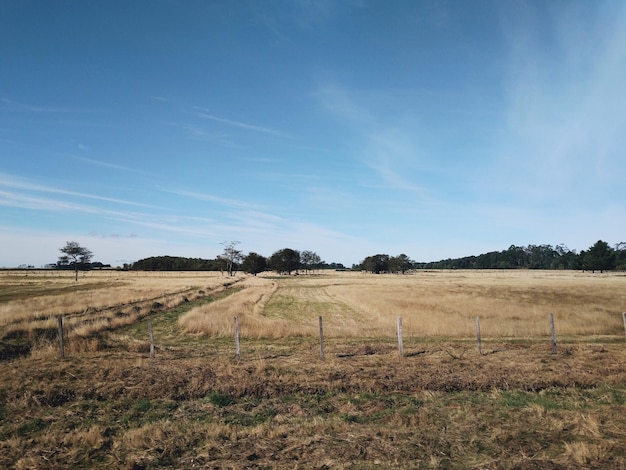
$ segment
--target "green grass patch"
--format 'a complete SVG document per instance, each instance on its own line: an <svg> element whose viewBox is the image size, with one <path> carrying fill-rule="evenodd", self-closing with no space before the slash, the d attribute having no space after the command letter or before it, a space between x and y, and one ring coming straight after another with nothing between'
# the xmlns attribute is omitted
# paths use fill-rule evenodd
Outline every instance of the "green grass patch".
<svg viewBox="0 0 626 470"><path fill-rule="evenodd" d="M42 419L37 417L37 418L28 419L22 424L18 426L17 431L17 435L21 437L34 436L48 427L49 423Z"/></svg>
<svg viewBox="0 0 626 470"><path fill-rule="evenodd" d="M184 335L178 324L179 317L194 308L225 298L242 290L242 287L233 287L208 295L200 297L192 301L185 301L170 309L163 309L162 304L157 310L153 309L148 317L152 323L155 341L158 345L167 346L172 345L181 346L191 343L196 343L197 339L188 335ZM143 320L130 325L116 329L116 333L124 334L134 339L143 340L147 339L147 321ZM197 290L196 287L190 290Z"/></svg>
<svg viewBox="0 0 626 470"><path fill-rule="evenodd" d="M219 407L225 407L231 405L235 403L235 399L229 395L223 394L219 392L211 392L206 398L209 402Z"/></svg>

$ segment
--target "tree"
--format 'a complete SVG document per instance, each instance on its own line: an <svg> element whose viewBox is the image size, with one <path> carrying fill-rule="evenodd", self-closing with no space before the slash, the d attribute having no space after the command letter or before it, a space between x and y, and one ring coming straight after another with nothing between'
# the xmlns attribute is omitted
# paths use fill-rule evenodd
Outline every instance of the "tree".
<svg viewBox="0 0 626 470"><path fill-rule="evenodd" d="M300 257L300 261L306 272L318 267L322 262L320 256L316 252L306 250L301 252Z"/></svg>
<svg viewBox="0 0 626 470"><path fill-rule="evenodd" d="M615 251L615 255L616 269L622 270L626 270L626 242L620 242L615 245L614 249Z"/></svg>
<svg viewBox="0 0 626 470"><path fill-rule="evenodd" d="M223 260L224 260L225 264L226 270L229 276L234 275L234 270L237 264L242 261L243 255L241 251L236 249L236 246L241 242L237 241L230 241L221 243L224 247L224 252L218 257Z"/></svg>
<svg viewBox="0 0 626 470"><path fill-rule="evenodd" d="M93 254L89 249L80 246L76 241L67 242L64 247L59 250L64 254L59 257L58 266L73 266L75 271L75 281L78 281L78 271L79 267L85 267L89 264Z"/></svg>
<svg viewBox="0 0 626 470"><path fill-rule="evenodd" d="M270 268L279 273L286 273L291 274L292 271L297 270L300 266L300 253L296 250L285 248L275 252L270 258L269 261Z"/></svg>
<svg viewBox="0 0 626 470"><path fill-rule="evenodd" d="M250 252L243 261L242 265L242 269L246 272L255 276L259 273L265 271L267 268L268 262L266 258L254 252Z"/></svg>
<svg viewBox="0 0 626 470"><path fill-rule="evenodd" d="M369 256L365 258L361 264L361 269L376 274L384 273L389 271L389 261L390 257L386 254L376 254L378 255Z"/></svg>
<svg viewBox="0 0 626 470"><path fill-rule="evenodd" d="M410 259L406 254L401 254L394 257L389 258L389 270L394 273L399 272L403 274L412 267L413 263Z"/></svg>
<svg viewBox="0 0 626 470"><path fill-rule="evenodd" d="M596 269L601 271L615 269L615 251L605 242L599 239L595 244L586 251L581 253L584 270L592 270L594 273Z"/></svg>

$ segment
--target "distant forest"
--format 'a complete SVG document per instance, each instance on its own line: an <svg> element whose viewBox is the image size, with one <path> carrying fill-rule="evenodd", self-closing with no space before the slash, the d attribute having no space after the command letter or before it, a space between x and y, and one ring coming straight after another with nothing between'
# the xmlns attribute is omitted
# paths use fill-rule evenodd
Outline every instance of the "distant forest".
<svg viewBox="0 0 626 470"><path fill-rule="evenodd" d="M353 265L350 269L377 273L404 273L410 270L437 269L523 269L603 271L608 270L626 270L626 242L619 243L612 247L600 240L587 250L577 252L561 244L556 246L546 245L511 246L504 251L495 251L473 256L429 262L420 262L414 261L404 254L393 256L382 254L368 256L361 263ZM290 272L296 270L329 269L342 270L347 268L340 263L325 263L313 252L308 251L300 252L287 248L278 251L268 258L252 253L246 256L231 247L231 251L212 259L191 258L168 256L161 256L146 258L129 265L124 265L124 269L159 271L226 271L230 273L240 270L254 274L269 269L279 272Z"/></svg>
<svg viewBox="0 0 626 470"><path fill-rule="evenodd" d="M615 269L626 270L626 242L619 243L612 249L607 243L600 240L590 248L579 253L562 245L553 246L547 245L510 246L507 250L490 252L479 255L453 259L447 259L435 262L417 263L414 267L418 269L539 269L556 270L560 269L579 270L608 270Z"/></svg>

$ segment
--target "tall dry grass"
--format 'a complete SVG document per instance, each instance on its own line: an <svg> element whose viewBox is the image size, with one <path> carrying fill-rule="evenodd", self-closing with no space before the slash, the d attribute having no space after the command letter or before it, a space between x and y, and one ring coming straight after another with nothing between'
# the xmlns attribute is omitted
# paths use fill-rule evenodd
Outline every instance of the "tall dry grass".
<svg viewBox="0 0 626 470"><path fill-rule="evenodd" d="M293 336L300 336L313 333L310 327L294 328L292 322L286 318L270 318L264 315L264 309L267 302L276 292L278 286L277 282L270 279L259 277L250 277L237 285L244 289L227 297L199 307L194 308L182 316L179 320L179 324L187 333L220 336L232 336L234 332L234 316L239 317L240 335L250 337L278 338Z"/></svg>
<svg viewBox="0 0 626 470"><path fill-rule="evenodd" d="M95 309L138 302L194 288L203 289L213 289L225 282L225 278L218 273L211 272L195 273L177 273L113 272L109 271L88 273L75 283L72 278L51 276L45 272L32 274L27 278L20 278L16 283L14 275L0 272L0 285L5 289L11 288L14 292L12 300L0 302L0 326L33 318L40 318L52 315L82 312L89 308Z"/></svg>
<svg viewBox="0 0 626 470"><path fill-rule="evenodd" d="M397 317L402 317L404 336L474 337L475 317L480 316L483 338L534 338L549 334L548 313L555 313L557 335L620 335L624 333L621 312L626 311L626 276L618 273L600 275L590 273L520 270L516 271L420 271L407 275L379 275L331 272L309 276L277 277L269 275L245 278L242 291L192 310L180 319L180 325L187 333L230 336L233 332L233 316L239 316L242 335L253 337L289 337L318 335L318 316L323 317L326 337L387 337L395 335ZM0 299L0 327L6 332L53 330L56 324L54 316L59 313L70 314L64 321L74 337L88 338L104 329L132 323L146 313L131 307L134 302L159 301L165 308L180 303L187 289L213 289L233 280L216 273L109 273L87 273L77 284L69 275L32 274L28 276L0 275L3 290Z"/></svg>
<svg viewBox="0 0 626 470"><path fill-rule="evenodd" d="M213 289L226 281L219 273L210 272L194 273L181 272L163 273L126 272L109 271L91 272L82 275L76 283L71 276L55 276L54 272L36 271L26 276L17 276L9 271L0 272L0 286L13 292L9 300L0 302L0 326L31 319L45 318L52 315L78 313L84 312L87 308L98 309L147 300L193 288Z"/></svg>
<svg viewBox="0 0 626 470"><path fill-rule="evenodd" d="M321 314L324 318L327 335L394 336L398 316L402 317L404 335L418 336L471 337L475 334L475 317L480 316L482 334L486 337L537 337L549 334L548 313L555 313L557 334L562 335L622 335L623 331L621 312L626 311L626 275L595 275L587 273L533 271L437 271L433 272L419 272L409 275L375 275L359 273L342 273L330 275L280 279L277 290L265 307L265 317L270 318L284 318L292 321L292 328L310 328Z"/></svg>
<svg viewBox="0 0 626 470"><path fill-rule="evenodd" d="M156 273L103 271L83 274L78 283L65 273L41 271L32 272L27 275L16 275L13 271L0 272L0 338L16 338L25 339L34 346L33 351L45 352L49 343L56 341L57 315L64 315L63 325L67 336L73 340L70 344L86 351L97 350L99 342L93 340L100 332L135 323L149 313L153 308L168 309L241 278L224 278L218 273L178 272Z"/></svg>

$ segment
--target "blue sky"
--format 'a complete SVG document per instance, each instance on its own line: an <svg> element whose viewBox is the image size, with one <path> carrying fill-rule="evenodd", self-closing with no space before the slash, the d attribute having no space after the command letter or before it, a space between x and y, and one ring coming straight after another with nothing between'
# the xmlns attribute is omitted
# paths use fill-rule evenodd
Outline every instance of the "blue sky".
<svg viewBox="0 0 626 470"><path fill-rule="evenodd" d="M509 245L560 244L581 251L601 239L613 244L626 240L626 3L618 1L384 1L376 0L158 1L6 1L0 3L0 267L54 262L66 241L74 240L94 251L95 259L116 265L159 254L211 258L222 252L222 241L240 241L239 249L268 256L282 247L316 251L324 260L352 265L375 253L404 254L422 262L506 249Z"/></svg>

